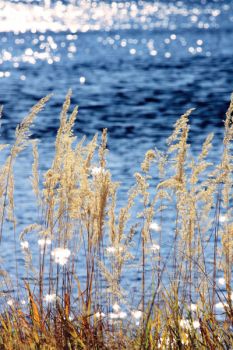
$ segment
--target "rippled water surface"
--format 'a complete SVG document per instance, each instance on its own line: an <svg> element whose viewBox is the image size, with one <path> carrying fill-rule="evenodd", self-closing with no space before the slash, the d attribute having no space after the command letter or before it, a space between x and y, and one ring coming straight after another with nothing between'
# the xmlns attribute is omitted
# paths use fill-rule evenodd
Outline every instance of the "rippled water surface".
<svg viewBox="0 0 233 350"><path fill-rule="evenodd" d="M221 142L224 116L233 87L233 1L227 1L97 1L76 1L64 2L48 1L20 2L0 1L0 102L4 107L1 137L8 143L12 141L15 127L35 102L48 93L53 92L54 96L38 118L33 131L33 137L40 139L41 170L46 169L52 156L54 138L58 126L60 109L68 88L73 90L73 104L79 104L79 118L76 129L80 137L85 133L89 138L106 126L108 130L110 156L108 164L113 173L113 178L122 182L122 190L119 195L122 200L133 181L133 173L138 170L145 151L150 148L157 147L163 149L165 145L165 139L171 132L174 121L188 108L195 106L196 110L191 117L191 130L190 139L193 143L194 155L199 150L205 137L210 131L214 131L215 135L213 158L218 153ZM29 177L31 168L29 148L20 157L16 170L17 176L23 180L16 183L16 200L20 201L20 207L16 210L20 229L35 218L33 199L29 190L30 182ZM11 238L11 232L7 242L3 242L3 257L9 267L13 269L13 263L9 253Z"/></svg>

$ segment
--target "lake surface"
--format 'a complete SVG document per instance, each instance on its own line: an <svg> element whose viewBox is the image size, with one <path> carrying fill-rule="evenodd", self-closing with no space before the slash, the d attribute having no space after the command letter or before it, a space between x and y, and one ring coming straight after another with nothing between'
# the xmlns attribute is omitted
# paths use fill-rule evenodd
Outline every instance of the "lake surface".
<svg viewBox="0 0 233 350"><path fill-rule="evenodd" d="M219 154L223 129L223 122L233 86L233 1L126 1L84 1L62 2L48 1L42 2L0 1L0 102L4 107L1 136L4 142L11 143L14 136L14 129L33 105L42 97L51 92L55 94L44 110L38 117L31 137L40 139L40 162L41 170L47 169L53 153L53 144L59 122L59 115L64 98L69 88L73 90L72 105L79 104L79 115L76 130L80 138L85 134L89 139L97 132L107 127L110 153L108 163L115 180L122 182L122 189L119 193L120 202L124 199L129 186L134 182L133 173L138 170L146 150L156 147L164 150L166 137L170 135L175 120L190 107L196 108L191 118L191 127L190 140L193 144L192 151L194 155L200 150L201 144L209 132L215 132L213 159ZM16 165L16 202L21 203L16 212L19 230L35 219L34 199L29 191L31 167L30 157L31 149L27 148ZM13 244L13 232L7 232L2 244L2 252L1 256L8 271L14 271L14 263L12 258Z"/></svg>

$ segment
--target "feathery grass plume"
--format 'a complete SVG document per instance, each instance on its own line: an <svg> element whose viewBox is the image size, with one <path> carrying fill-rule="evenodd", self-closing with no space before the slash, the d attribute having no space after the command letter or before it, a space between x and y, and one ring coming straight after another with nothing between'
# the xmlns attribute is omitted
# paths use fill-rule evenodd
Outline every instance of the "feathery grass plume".
<svg viewBox="0 0 233 350"><path fill-rule="evenodd" d="M19 238L20 241L23 241L26 234L27 234L33 231L40 231L42 230L42 226L36 223L32 224L31 224L24 228L24 230L20 233Z"/></svg>
<svg viewBox="0 0 233 350"><path fill-rule="evenodd" d="M38 150L37 141L33 140L32 142L33 158L34 159L32 167L32 177L31 179L33 191L36 198L38 202L38 205L41 206L42 204L42 200L40 192L39 181L39 159Z"/></svg>
<svg viewBox="0 0 233 350"><path fill-rule="evenodd" d="M116 297L118 300L118 298L122 300L123 298L123 291L121 291L120 287L118 282L119 280L116 276L109 271L107 269L104 264L100 261L98 263L100 270L106 280L108 284L108 287L113 298L113 301Z"/></svg>
<svg viewBox="0 0 233 350"><path fill-rule="evenodd" d="M106 165L106 161L105 157L107 150L107 129L103 129L102 136L102 140L101 145L99 149L99 154L100 166L103 170L104 169Z"/></svg>
<svg viewBox="0 0 233 350"><path fill-rule="evenodd" d="M150 166L151 162L156 158L155 152L152 150L150 150L146 152L145 158L142 164L141 165L141 169L146 173L148 173Z"/></svg>
<svg viewBox="0 0 233 350"><path fill-rule="evenodd" d="M183 276L180 280L184 279L185 284L188 277L191 286L191 267L192 247L192 243L194 235L195 210L193 210L193 201L192 201L187 187L186 172L186 159L188 146L187 143L188 134L189 130L188 119L193 109L189 109L176 123L172 134L167 141L169 146L167 153L169 154L173 154L172 163L174 163L174 167L175 175L170 176L167 180L161 181L157 187L158 191L162 189L174 190L173 195L175 199L176 211L176 222L173 252L175 269L174 267L174 278L177 279L179 275ZM189 251L188 255L184 256L181 252ZM180 264L182 260L184 264ZM191 294L191 289L188 293ZM187 274L189 270L189 277ZM177 262L179 266L176 266Z"/></svg>
<svg viewBox="0 0 233 350"><path fill-rule="evenodd" d="M174 131L167 141L169 146L168 151L168 153L171 153L176 152L177 154L175 158L174 159L175 164L176 174L174 178L175 179L177 184L181 184L185 182L184 173L184 168L188 146L187 143L189 128L188 123L189 117L194 109L190 109L176 122Z"/></svg>
<svg viewBox="0 0 233 350"><path fill-rule="evenodd" d="M117 235L116 218L116 213L115 215L117 200L117 190L119 186L119 184L117 183L113 185L112 185L110 189L110 193L109 193L111 198L111 202L109 203L108 216L109 238L110 244L114 245L114 242L118 240L118 243L121 239L120 235Z"/></svg>
<svg viewBox="0 0 233 350"><path fill-rule="evenodd" d="M0 243L2 239L3 230L3 226L5 215L6 210L8 209L11 220L14 221L13 206L14 206L13 201L14 180L13 169L14 162L18 154L23 151L26 146L30 133L29 129L33 122L37 114L41 111L48 100L50 99L51 95L48 95L40 100L31 110L29 114L24 118L21 124L17 126L15 134L15 141L12 147L11 146L10 154L7 158L2 168L4 170L0 174L4 176L1 182L3 188L2 195L0 199L2 202L2 208L0 219ZM7 209L7 201L8 199L10 204Z"/></svg>
<svg viewBox="0 0 233 350"><path fill-rule="evenodd" d="M150 150L146 154L144 160L141 165L141 168L144 174L135 173L136 183L136 194L141 196L142 198L143 207L142 211L138 213L137 217L142 219L141 238L141 248L142 260L141 261L142 269L141 302L142 302L143 323L144 325L145 302L146 304L145 297L145 291L146 271L146 267L147 261L146 257L147 245L150 241L150 225L152 221L154 214L154 207L155 203L154 199L150 204L149 179L150 181L151 177L148 173L150 169L151 162L155 159L156 155L154 151ZM144 331L141 335L142 338L141 343L145 342L144 341ZM160 247L157 244L156 247Z"/></svg>
<svg viewBox="0 0 233 350"><path fill-rule="evenodd" d="M51 97L51 95L48 95L40 100L35 106L33 106L30 112L17 127L16 129L15 136L15 143L12 148L11 151L11 155L13 159L17 156L18 153L22 151L27 144L28 139L30 135L30 128L34 120L37 115L44 107Z"/></svg>
<svg viewBox="0 0 233 350"><path fill-rule="evenodd" d="M233 131L233 93L231 96L231 101L228 109L226 113L225 128L224 138L223 142L224 146L223 155L221 165L221 171L224 175L224 181L222 189L223 208L224 208L226 212L225 217L226 218L224 227L223 231L221 235L222 247L222 257L224 261L223 265L223 269L224 275L226 281L227 299L228 304L232 312L233 302L232 297L232 283L231 285L232 277L233 254L232 252L233 230L232 223L229 223L227 219L231 217L232 184L233 180L232 176L233 164L232 160L233 158L231 154L232 149ZM232 313L228 316L232 322L233 317Z"/></svg>
<svg viewBox="0 0 233 350"><path fill-rule="evenodd" d="M208 162L204 159L207 157L212 146L212 142L214 135L213 133L212 133L208 135L202 147L202 150L199 156L198 157L198 161L191 164L192 173L191 175L190 184L194 186L195 185L196 185L199 179L200 174L204 172L206 169L212 165L214 165L210 162Z"/></svg>
<svg viewBox="0 0 233 350"><path fill-rule="evenodd" d="M70 89L67 94L65 101L63 105L60 117L60 126L58 130L55 145L55 149L56 153L54 159L53 166L52 166L55 172L57 171L57 168L59 168L65 153L66 142L69 142L72 135L72 128L76 118L78 110L76 106L69 120L67 114L68 113L71 101L72 90Z"/></svg>
<svg viewBox="0 0 233 350"><path fill-rule="evenodd" d="M225 133L223 143L225 145L229 144L233 137L233 94L232 92L230 104L228 109L226 113L225 126Z"/></svg>

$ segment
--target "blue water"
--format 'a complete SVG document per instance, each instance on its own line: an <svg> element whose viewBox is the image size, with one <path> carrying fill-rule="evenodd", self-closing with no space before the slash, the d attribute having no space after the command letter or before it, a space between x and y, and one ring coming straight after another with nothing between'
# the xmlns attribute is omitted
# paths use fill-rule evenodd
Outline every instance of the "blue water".
<svg viewBox="0 0 233 350"><path fill-rule="evenodd" d="M196 155L209 131L215 133L214 146L212 157L214 161L219 153L223 129L223 121L233 87L233 1L139 1L117 2L105 1L41 2L1 1L0 14L0 102L4 107L1 135L3 142L11 143L14 136L14 129L34 103L51 91L54 95L42 113L38 117L32 132L32 137L40 140L40 162L41 172L49 167L53 152L54 139L59 122L59 113L68 88L73 90L72 105L79 104L79 117L75 130L81 139L84 133L89 139L98 131L108 127L109 150L108 165L112 172L114 180L121 181L123 187L119 193L120 203L125 199L128 188L134 182L133 173L138 170L146 150L156 147L164 150L166 137L170 135L173 125L178 117L191 107L197 108L191 118L190 140L193 144L192 153ZM34 200L29 190L31 167L30 159L31 148L26 148L15 167L16 175L16 214L18 222L17 235L23 227L36 219ZM4 232L1 256L8 271L14 271L13 252L13 232ZM29 239L33 247L33 237ZM19 265L24 263L19 258Z"/></svg>

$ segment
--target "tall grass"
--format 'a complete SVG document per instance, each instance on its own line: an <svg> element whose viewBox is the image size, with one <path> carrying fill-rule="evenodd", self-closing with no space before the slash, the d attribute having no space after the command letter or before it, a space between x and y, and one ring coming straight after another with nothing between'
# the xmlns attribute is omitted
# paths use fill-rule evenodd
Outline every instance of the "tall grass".
<svg viewBox="0 0 233 350"><path fill-rule="evenodd" d="M135 185L129 189L125 205L121 207L118 200L119 183L113 181L106 159L107 149L107 131L103 130L101 140L96 134L90 142L75 137L73 129L77 114L77 107L69 114L71 95L69 90L64 103L60 118L60 126L56 136L54 157L50 167L41 179L39 175L40 164L36 140L30 140L30 127L36 116L49 100L50 95L39 102L17 128L14 143L9 150L4 144L0 146L1 152L6 152L5 161L0 170L0 241L7 240L6 222L12 224L15 247L15 284L6 270L0 270L1 280L0 349L183 349L233 349L233 309L232 274L233 252L232 188L232 177L233 99L226 114L225 127L221 157L215 165L208 161L213 135L208 135L197 158L193 158L188 142L190 109L176 122L165 153L156 150L149 150L142 161L141 170L135 174ZM33 162L31 182L39 212L38 222L33 222L19 233L14 209L20 205L14 195L14 165L19 154L32 143ZM20 244L23 251L25 265L20 267L16 252ZM38 244L38 257L35 250L30 251L29 238ZM23 280L20 272L24 267L27 278Z"/></svg>

